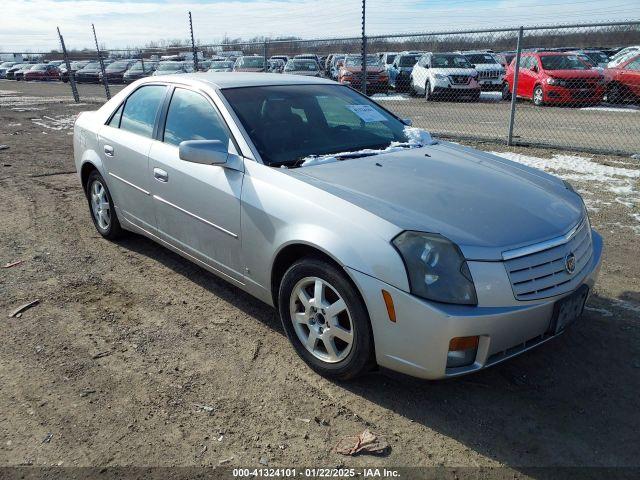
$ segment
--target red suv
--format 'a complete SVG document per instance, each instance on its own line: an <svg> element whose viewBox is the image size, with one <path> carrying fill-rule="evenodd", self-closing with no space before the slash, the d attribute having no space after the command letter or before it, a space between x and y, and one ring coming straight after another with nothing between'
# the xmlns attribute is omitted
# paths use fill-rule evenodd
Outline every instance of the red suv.
<svg viewBox="0 0 640 480"><path fill-rule="evenodd" d="M607 101L611 103L622 103L626 101L640 101L640 55L637 55L612 68L608 68L604 70L604 74L607 85Z"/></svg>
<svg viewBox="0 0 640 480"><path fill-rule="evenodd" d="M605 91L603 78L601 74L581 60L577 55L557 52L522 53L520 64L517 97L531 99L535 105L541 106L547 104L570 104L579 106L598 103L602 100ZM515 58L507 70L505 77L505 89L502 97L507 97L513 94L515 63Z"/></svg>

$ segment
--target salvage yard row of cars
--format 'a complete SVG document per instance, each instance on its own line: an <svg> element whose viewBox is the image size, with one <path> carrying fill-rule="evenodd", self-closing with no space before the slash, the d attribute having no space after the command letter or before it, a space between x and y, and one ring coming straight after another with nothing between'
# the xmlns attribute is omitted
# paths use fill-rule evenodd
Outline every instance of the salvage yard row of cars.
<svg viewBox="0 0 640 480"><path fill-rule="evenodd" d="M596 104L605 99L609 103L637 102L640 98L640 45L621 49L610 56L604 51L592 49L561 48L555 49L528 49L522 52L516 93L515 88L515 52L496 53L491 51L426 52L422 51L382 52L366 56L366 79L367 93L405 92L412 96L422 96L427 100L457 100L478 101L482 91L500 92L503 100L509 100L514 93L520 98L528 99L538 106L549 104ZM291 57L284 55L274 55L267 59L258 55L245 55L241 52L197 60L198 71L225 72L260 72L281 73L329 78L358 90L362 89L363 57L358 54L333 53L323 57L313 54L302 54ZM178 55L159 59L103 59L107 83L129 83L147 76L190 73L194 71L194 62ZM4 62L0 64L0 78L15 80L69 80L69 73L63 61L55 60L41 63ZM104 81L100 61L84 60L71 62L71 69L78 83L99 83Z"/></svg>

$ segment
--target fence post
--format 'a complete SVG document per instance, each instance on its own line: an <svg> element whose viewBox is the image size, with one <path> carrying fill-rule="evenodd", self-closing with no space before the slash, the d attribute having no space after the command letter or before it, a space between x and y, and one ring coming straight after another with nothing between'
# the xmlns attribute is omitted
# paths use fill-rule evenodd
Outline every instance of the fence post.
<svg viewBox="0 0 640 480"><path fill-rule="evenodd" d="M268 41L265 39L263 47L264 65L264 72L267 73L268 73L268 62L267 58L268 52Z"/></svg>
<svg viewBox="0 0 640 480"><path fill-rule="evenodd" d="M362 80L361 89L363 94L367 96L367 87L366 83L367 69L367 41L365 29L366 24L365 20L366 4L366 0L362 0L362 38L361 42L362 56Z"/></svg>
<svg viewBox="0 0 640 480"><path fill-rule="evenodd" d="M107 100L111 100L111 96L110 92L103 59L102 54L100 51L96 33L94 24L92 22L92 27L95 43L102 75L103 84L105 89Z"/></svg>
<svg viewBox="0 0 640 480"><path fill-rule="evenodd" d="M511 100L511 108L509 122L509 126L507 142L508 147L512 145L514 123L516 110L517 92L519 76L519 71L521 55L523 32L523 27L521 26L518 31L516 55L515 67Z"/></svg>
<svg viewBox="0 0 640 480"><path fill-rule="evenodd" d="M189 23L190 33L192 46L193 64L195 73L196 72L198 71L198 66L197 51L195 43L194 36L192 21L192 16L191 11L188 12L189 19Z"/></svg>
<svg viewBox="0 0 640 480"><path fill-rule="evenodd" d="M60 41L64 59L72 91L73 96L76 103L80 102L80 99L75 80L74 74L72 70L63 37L60 31L59 27L57 27L57 30Z"/></svg>

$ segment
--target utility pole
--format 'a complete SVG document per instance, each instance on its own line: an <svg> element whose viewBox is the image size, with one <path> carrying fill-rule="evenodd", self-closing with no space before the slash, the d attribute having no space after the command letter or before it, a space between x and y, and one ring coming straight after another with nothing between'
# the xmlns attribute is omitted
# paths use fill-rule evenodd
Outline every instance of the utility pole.
<svg viewBox="0 0 640 480"><path fill-rule="evenodd" d="M59 27L57 27L57 31L61 45L62 50L66 68L70 83L74 100L77 104L80 100L79 95L75 81L75 77L73 72L71 68L70 62L64 41L63 37L60 31Z"/></svg>
<svg viewBox="0 0 640 480"><path fill-rule="evenodd" d="M198 66L197 51L195 43L194 36L192 21L192 16L191 11L188 12L189 20L189 24L190 32L192 47L193 61L194 71L197 72L198 70Z"/></svg>
<svg viewBox="0 0 640 480"><path fill-rule="evenodd" d="M366 76L367 78L367 63L366 59L367 49L367 42L365 29L366 23L365 18L366 20L366 0L362 0L362 37L361 41L362 59L362 82L361 87L362 93L366 95L367 93Z"/></svg>
<svg viewBox="0 0 640 480"><path fill-rule="evenodd" d="M95 28L94 24L92 22L92 27L95 43L102 75L103 84L104 86L107 99L110 100L111 96L109 88L108 81L105 70L105 67L102 55L100 51Z"/></svg>

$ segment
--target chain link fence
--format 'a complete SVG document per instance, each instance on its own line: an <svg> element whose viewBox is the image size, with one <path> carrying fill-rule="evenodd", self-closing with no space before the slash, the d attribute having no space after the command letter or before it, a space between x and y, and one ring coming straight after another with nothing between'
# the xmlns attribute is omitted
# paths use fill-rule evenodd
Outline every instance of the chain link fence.
<svg viewBox="0 0 640 480"><path fill-rule="evenodd" d="M413 125L428 130L434 135L453 140L473 140L514 145L535 145L595 153L636 154L640 152L640 48L640 21L580 25L535 26L506 29L490 29L311 40L283 39L213 44L183 43L165 44L151 43L145 48L111 49L96 42L96 49L75 50L72 45L43 54L28 54L30 62L60 62L60 79L65 82L74 81L80 101L100 101L129 83L145 76L198 71L248 71L303 74L327 77L362 91L400 117L411 119Z"/></svg>

